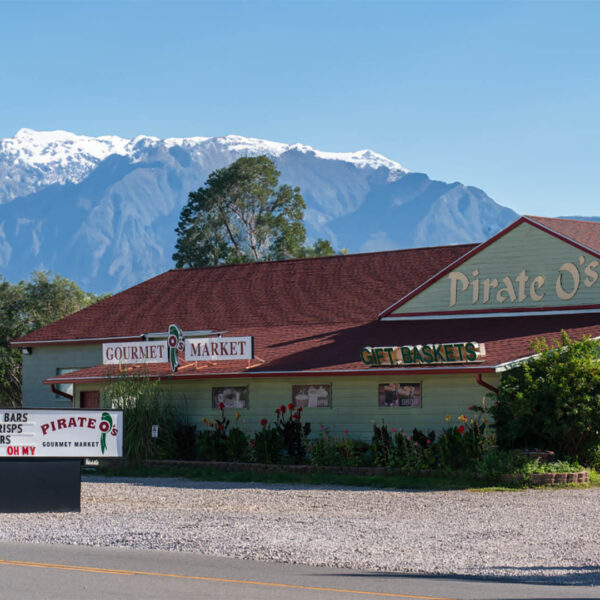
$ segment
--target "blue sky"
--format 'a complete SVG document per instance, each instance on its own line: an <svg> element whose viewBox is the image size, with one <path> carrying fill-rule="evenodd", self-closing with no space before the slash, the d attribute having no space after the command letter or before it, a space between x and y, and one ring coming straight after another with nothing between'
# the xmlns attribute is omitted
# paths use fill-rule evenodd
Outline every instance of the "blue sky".
<svg viewBox="0 0 600 600"><path fill-rule="evenodd" d="M41 130L62 129L92 135L212 136L233 133L291 143L301 142L323 150L346 151L369 148L433 178L481 187L495 200L522 213L556 216L562 214L599 215L600 113L600 3L590 2L267 2L0 2L0 137L11 137L21 126Z"/></svg>

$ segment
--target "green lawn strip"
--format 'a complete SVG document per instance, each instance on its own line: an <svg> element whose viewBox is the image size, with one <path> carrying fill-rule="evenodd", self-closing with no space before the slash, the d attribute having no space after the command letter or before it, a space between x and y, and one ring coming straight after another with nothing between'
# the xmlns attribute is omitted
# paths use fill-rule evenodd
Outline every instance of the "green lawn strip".
<svg viewBox="0 0 600 600"><path fill-rule="evenodd" d="M422 490L476 490L497 491L523 488L520 486L494 485L494 481L478 479L473 477L458 477L454 474L408 475L399 475L395 474L370 476L353 474L337 474L321 472L293 472L272 470L264 471L239 471L221 470L214 468L175 466L142 466L123 466L97 469L94 474L107 476L152 477L182 477L193 480L200 481L248 482L265 483L321 485L334 485L373 488L417 489Z"/></svg>

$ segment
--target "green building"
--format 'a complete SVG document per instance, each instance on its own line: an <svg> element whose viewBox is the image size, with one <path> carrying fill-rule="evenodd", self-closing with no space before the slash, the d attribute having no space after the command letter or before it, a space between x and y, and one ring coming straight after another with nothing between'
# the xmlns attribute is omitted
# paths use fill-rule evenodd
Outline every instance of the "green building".
<svg viewBox="0 0 600 600"><path fill-rule="evenodd" d="M168 387L175 400L184 404L193 423L217 417L219 403L241 414L240 424L249 431L259 429L261 418L272 418L275 407L291 403L303 407L305 421L356 437L370 437L373 420L398 428L442 429L445 416L464 413L496 387L503 371L531 355L530 340L540 336L555 340L563 329L572 337L600 336L600 223L524 216L483 244L459 245L287 261L168 271L13 342L23 349L23 405L31 407L102 407L102 389L112 377L146 373Z"/></svg>

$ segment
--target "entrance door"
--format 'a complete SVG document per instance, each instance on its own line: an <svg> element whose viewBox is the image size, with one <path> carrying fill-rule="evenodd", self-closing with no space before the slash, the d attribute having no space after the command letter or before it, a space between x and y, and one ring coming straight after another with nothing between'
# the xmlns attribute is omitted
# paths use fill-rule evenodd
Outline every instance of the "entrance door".
<svg viewBox="0 0 600 600"><path fill-rule="evenodd" d="M80 394L80 408L96 409L100 408L99 405L99 391L82 391Z"/></svg>

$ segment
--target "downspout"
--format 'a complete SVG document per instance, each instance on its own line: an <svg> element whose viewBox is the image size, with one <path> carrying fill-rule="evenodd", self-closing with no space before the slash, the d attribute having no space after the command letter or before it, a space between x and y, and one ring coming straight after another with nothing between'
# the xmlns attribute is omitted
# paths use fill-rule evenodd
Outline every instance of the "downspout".
<svg viewBox="0 0 600 600"><path fill-rule="evenodd" d="M60 390L56 387L56 384L51 384L51 388L52 392L56 394L69 400L70 400L71 404L73 404L73 395L71 395Z"/></svg>
<svg viewBox="0 0 600 600"><path fill-rule="evenodd" d="M483 381L481 372L476 375L476 380L478 384L492 392L497 395L499 390L487 382Z"/></svg>

